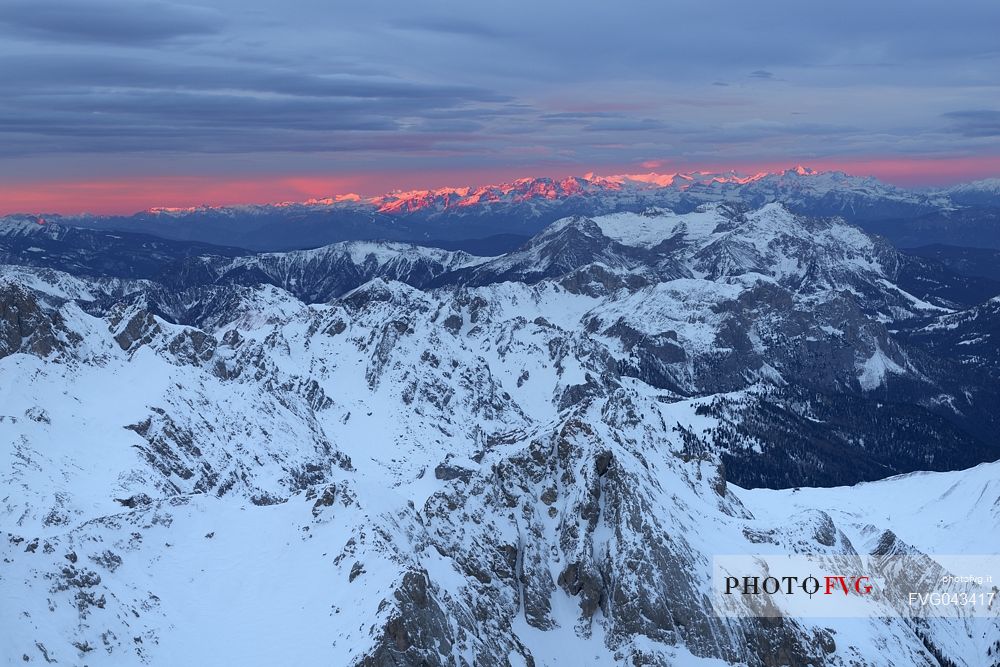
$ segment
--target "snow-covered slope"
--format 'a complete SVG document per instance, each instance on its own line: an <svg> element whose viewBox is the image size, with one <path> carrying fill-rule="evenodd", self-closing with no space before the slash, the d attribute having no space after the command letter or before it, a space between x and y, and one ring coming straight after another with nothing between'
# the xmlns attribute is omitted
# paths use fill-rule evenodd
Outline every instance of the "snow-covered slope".
<svg viewBox="0 0 1000 667"><path fill-rule="evenodd" d="M844 483L926 468L950 470L997 458L997 443L988 438L996 395L990 366L976 385L905 333L960 316L965 306L899 286L910 267L892 248L839 221L804 218L774 204L754 210L715 204L681 216L664 210L560 220L514 253L491 259L397 244L350 243L286 254L181 257L159 277L123 277L107 270L76 276L29 262L0 270L0 529L0 645L11 662L83 664L605 665L934 665L938 653L959 665L986 665L982 639L954 639L954 625L931 623L918 633L905 620L722 619L712 610L708 585L713 554L756 553L766 532L775 550L846 555L869 547L857 535L892 530L916 549L935 550L953 533L970 551L996 548L990 538L965 535L966 522L913 536L922 509L907 512L903 495L967 480L962 494L938 492L941 518L948 510L997 523L989 467L838 489L771 492L730 487ZM875 502L885 511L865 518L857 512Z"/></svg>

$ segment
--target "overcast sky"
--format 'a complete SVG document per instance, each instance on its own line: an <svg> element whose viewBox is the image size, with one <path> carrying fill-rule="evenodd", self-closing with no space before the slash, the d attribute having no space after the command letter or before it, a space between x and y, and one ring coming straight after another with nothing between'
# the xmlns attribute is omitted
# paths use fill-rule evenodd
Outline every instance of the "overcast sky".
<svg viewBox="0 0 1000 667"><path fill-rule="evenodd" d="M27 206L46 196L55 210L74 198L89 206L181 203L186 198L283 198L351 190L372 193L392 187L474 183L512 176L732 167L741 170L802 164L871 172L898 182L929 183L1000 174L1000 3L995 0L846 2L731 1L581 2L508 0L504 2L269 0L1 0L0 5L0 210Z"/></svg>

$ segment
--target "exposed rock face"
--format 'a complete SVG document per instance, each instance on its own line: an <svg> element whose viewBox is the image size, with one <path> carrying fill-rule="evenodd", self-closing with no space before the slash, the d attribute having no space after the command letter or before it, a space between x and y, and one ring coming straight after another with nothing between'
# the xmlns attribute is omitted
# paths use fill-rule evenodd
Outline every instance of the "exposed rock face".
<svg viewBox="0 0 1000 667"><path fill-rule="evenodd" d="M13 629L11 655L76 664L183 663L397 665L733 664L753 666L933 665L938 656L973 666L999 634L995 625L789 619L721 618L711 606L711 556L722 553L880 554L931 551L969 526L936 518L933 531L914 531L913 477L833 490L745 491L743 487L833 486L926 468L951 470L996 457L996 364L959 352L963 340L988 347L991 302L972 307L928 293L913 294L894 282L903 261L891 248L837 221L803 219L772 205L756 211L718 205L681 216L665 212L562 220L519 250L494 259L374 243L283 255L193 257L169 279L82 278L44 269L0 268L0 375L7 390L0 405L0 434L15 464L0 479L0 591L16 604L0 606L0 627ZM997 551L996 474L984 466L965 472L921 476L920 493L933 493L953 517L978 517L980 551Z"/></svg>
<svg viewBox="0 0 1000 667"><path fill-rule="evenodd" d="M41 357L46 357L60 350L75 337L66 328L66 324L59 310L44 303L38 295L16 284L0 282L0 358L19 352L23 352Z"/></svg>
<svg viewBox="0 0 1000 667"><path fill-rule="evenodd" d="M456 664L452 655L451 629L446 613L438 604L429 588L429 581L426 573L412 570L406 572L401 583L394 596L398 606L390 620L386 623L383 637L377 648L359 663L364 667L392 667L398 665L439 665Z"/></svg>

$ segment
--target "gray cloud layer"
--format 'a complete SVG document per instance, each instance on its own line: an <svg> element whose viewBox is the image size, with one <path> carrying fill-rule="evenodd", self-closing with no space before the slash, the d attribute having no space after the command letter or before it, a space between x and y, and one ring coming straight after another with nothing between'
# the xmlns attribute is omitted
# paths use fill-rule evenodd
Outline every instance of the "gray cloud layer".
<svg viewBox="0 0 1000 667"><path fill-rule="evenodd" d="M6 0L0 7L0 22L19 34L47 39L112 44L134 44L153 43L189 35L206 35L219 32L224 22L221 14L211 9L157 0L133 0L126 2L107 0L91 0L76 2L65 0Z"/></svg>
<svg viewBox="0 0 1000 667"><path fill-rule="evenodd" d="M966 136L975 137L989 137L1000 136L1000 110L966 110L946 113L945 117L951 119L954 123L954 129Z"/></svg>
<svg viewBox="0 0 1000 667"><path fill-rule="evenodd" d="M823 4L779 1L765 3L680 1L669 3L508 2L479 5L432 0L416 4L385 0L349 4L304 0L282 4L258 0L201 0L199 5L158 0L6 0L0 7L0 177L15 174L26 157L54 172L89 155L95 168L114 173L122 155L169 162L178 171L211 171L215 155L242 155L265 170L409 168L483 167L561 163L596 166L665 159L678 163L776 161L820 157L996 154L995 136L1000 135L1000 4L987 0L962 1L947 7L925 0Z"/></svg>

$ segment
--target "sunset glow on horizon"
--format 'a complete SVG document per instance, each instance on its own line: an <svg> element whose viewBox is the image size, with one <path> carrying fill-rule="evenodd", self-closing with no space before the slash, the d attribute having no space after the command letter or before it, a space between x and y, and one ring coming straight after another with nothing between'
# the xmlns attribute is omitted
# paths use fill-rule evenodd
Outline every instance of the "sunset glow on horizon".
<svg viewBox="0 0 1000 667"><path fill-rule="evenodd" d="M887 158L852 161L817 160L786 163L685 165L651 160L638 165L602 168L554 169L550 166L529 170L512 169L481 171L408 173L396 172L361 174L353 176L319 174L240 177L235 178L218 175L190 176L156 176L93 180L29 181L18 183L0 183L0 214L73 214L126 215L153 208L180 208L297 202L349 194L371 197L391 192L448 187L475 187L499 184L522 178L547 177L559 179L593 173L602 176L617 174L655 174L688 173L700 171L726 173L731 171L748 177L761 172L776 173L800 164L818 171L839 171L858 176L872 176L891 184L913 187L943 186L985 178L1000 177L1000 157L909 159Z"/></svg>

